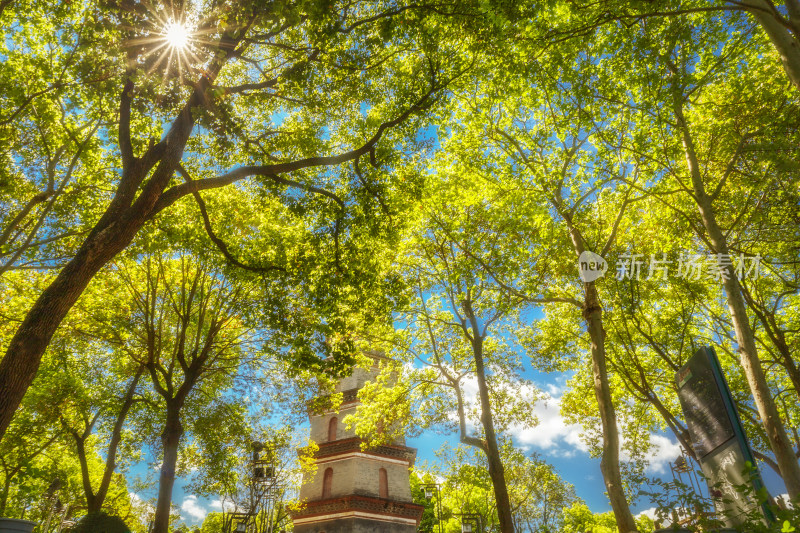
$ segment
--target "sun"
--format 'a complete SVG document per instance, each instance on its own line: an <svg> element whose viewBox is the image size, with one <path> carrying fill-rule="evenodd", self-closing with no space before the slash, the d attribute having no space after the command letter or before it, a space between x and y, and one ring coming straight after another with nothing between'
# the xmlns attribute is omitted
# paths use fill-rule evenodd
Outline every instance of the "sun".
<svg viewBox="0 0 800 533"><path fill-rule="evenodd" d="M169 47L175 49L183 49L189 44L189 30L183 23L177 22L170 22L167 26L164 35Z"/></svg>
<svg viewBox="0 0 800 533"><path fill-rule="evenodd" d="M189 12L167 14L164 9L158 9L152 13L153 17L153 23L147 34L129 41L129 46L136 47L138 51L143 57L143 63L146 67L146 72L150 74L161 68L166 74L163 78L163 84L176 77L183 83L184 76L197 72L197 66L203 64L202 52L203 46L213 44L212 30L197 29L197 17Z"/></svg>

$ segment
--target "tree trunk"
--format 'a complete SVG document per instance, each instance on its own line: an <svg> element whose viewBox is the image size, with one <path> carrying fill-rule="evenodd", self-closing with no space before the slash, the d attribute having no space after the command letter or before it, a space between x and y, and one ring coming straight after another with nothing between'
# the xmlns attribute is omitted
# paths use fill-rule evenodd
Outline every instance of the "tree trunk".
<svg viewBox="0 0 800 533"><path fill-rule="evenodd" d="M777 362L785 369L794 389L795 394L800 400L800 372L791 350L786 341L784 331L779 327L774 313L764 307L761 307L749 293L746 286L741 286L745 301L748 306L762 324L767 335L778 353Z"/></svg>
<svg viewBox="0 0 800 533"><path fill-rule="evenodd" d="M794 84L796 88L800 89L800 44L790 30L772 14L774 8L768 0L744 0L740 3L753 15L767 35L780 56L783 67L790 81Z"/></svg>
<svg viewBox="0 0 800 533"><path fill-rule="evenodd" d="M75 255L59 273L55 280L42 292L15 333L0 364L0 440L4 434L25 393L35 377L44 352L57 328L97 272L119 253L127 247L147 220L183 155L183 151L194 124L190 108L203 100L199 85L172 125L163 142L166 147L163 154L151 164L156 167L137 197L136 191L153 166L145 167L140 159L124 164L121 179L114 198ZM123 96L134 90L130 80L123 90ZM204 86L214 80L206 76Z"/></svg>
<svg viewBox="0 0 800 533"><path fill-rule="evenodd" d="M90 500L87 492L87 509L89 513L96 512L101 510L108 492L116 466L116 458L117 452L122 436L122 430L129 411L133 404L135 392L140 378L144 370L144 366L140 366L128 387L124 396L122 406L117 416L108 447L106 463L101 482L96 494Z"/></svg>
<svg viewBox="0 0 800 533"><path fill-rule="evenodd" d="M800 497L800 467L777 409L759 359L757 349L739 283L732 269L728 269L728 279L723 280L729 310L731 314L740 355L740 361L743 368L772 450L791 499ZM706 209L701 208L704 224L717 254L729 254L725 237L717 224L709 205Z"/></svg>
<svg viewBox="0 0 800 533"><path fill-rule="evenodd" d="M591 342L591 353L594 388L601 421L603 438L603 451L600 466L606 488L619 531L623 533L638 532L624 492L619 465L619 438L615 411L609 385L604 341L605 337L602 320L602 311L594 282L584 283L585 293L584 308L583 312Z"/></svg>
<svg viewBox="0 0 800 533"><path fill-rule="evenodd" d="M180 407L168 404L165 426L161 437L163 452L163 459L160 473L158 497L156 505L153 529L151 533L167 533L169 526L172 496L175 479L175 469L178 457L178 448L183 432L183 428L180 418Z"/></svg>
<svg viewBox="0 0 800 533"><path fill-rule="evenodd" d="M44 290L28 313L9 344L7 351L0 364L0 439L4 434L25 393L35 377L44 352L57 328L97 272L129 244L145 221L145 217L139 216L115 221L99 231L93 231L74 256L61 271L53 282Z"/></svg>
<svg viewBox="0 0 800 533"><path fill-rule="evenodd" d="M496 502L501 533L514 533L513 519L510 500L505 479L504 469L501 459L495 431L493 424L493 419L485 373L482 350L483 346L483 339L477 336L477 331L473 330L475 335L472 344L474 357L476 365L476 371L481 408L481 421L486 440L486 451L489 475L492 481Z"/></svg>
<svg viewBox="0 0 800 533"><path fill-rule="evenodd" d="M0 491L0 516L4 516L8 498L10 487L11 478L6 474L4 477L3 488L1 493Z"/></svg>
<svg viewBox="0 0 800 533"><path fill-rule="evenodd" d="M605 348L605 332L603 326L602 309L594 282L584 283L584 293L583 316L590 336L593 385L602 427L603 449L600 466L607 492L619 531L623 533L637 532L637 528L624 492L619 462L619 437L615 410L611 396ZM571 215L563 210L559 202L553 205L558 210L568 227L576 258L586 250L581 233L573 223ZM609 245L614 239L611 235Z"/></svg>
<svg viewBox="0 0 800 533"><path fill-rule="evenodd" d="M80 466L83 488L87 503L87 511L99 510L96 504L96 498L91 486L91 480L85 446L86 440L91 433L88 431L81 436L75 432L72 433L76 444L76 448Z"/></svg>
<svg viewBox="0 0 800 533"><path fill-rule="evenodd" d="M736 337L741 363L777 463L791 500L800 497L800 467L778 412L759 359L754 337L746 311L746 306L739 282L732 268L727 264L723 283ZM682 95L676 90L673 95L673 105L678 127L681 132L687 165L691 177L694 199L698 207L703 224L713 249L713 253L729 256L727 240L718 223L712 205L712 198L706 193L692 138L684 116Z"/></svg>

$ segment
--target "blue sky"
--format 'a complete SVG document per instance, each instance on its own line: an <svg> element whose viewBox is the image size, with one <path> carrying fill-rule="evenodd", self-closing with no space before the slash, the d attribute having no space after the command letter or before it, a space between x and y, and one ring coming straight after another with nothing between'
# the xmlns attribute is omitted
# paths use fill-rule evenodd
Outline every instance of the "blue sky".
<svg viewBox="0 0 800 533"><path fill-rule="evenodd" d="M606 497L598 459L590 457L587 447L580 440L580 427L566 423L559 413L559 401L566 375L539 375L529 370L529 378L550 395L549 401L538 403L535 410L540 423L535 428L513 428L511 432L516 444L527 451L537 452L557 469L562 477L574 486L577 494L595 512L605 512L611 510ZM173 502L180 510L183 521L189 525L198 525L209 512L218 511L222 508L218 499L198 497L186 491L183 485L185 481L179 479L175 487ZM431 431L407 440L408 445L417 448L417 467L437 463L436 451L446 443L454 446L458 443L457 434L445 435ZM674 440L664 435L653 435L652 438L657 447L647 472L648 476L659 476L667 480L671 479L669 463L677 457L679 449ZM777 495L785 492L782 482L769 468L762 466L761 471L771 495ZM646 498L639 498L633 505L634 513L652 510L653 504ZM145 463L134 466L133 474L146 475L149 467ZM305 424L296 428L302 438L308 434L309 426ZM155 496L156 486L140 496L144 499ZM474 393L467 384L465 392L467 396Z"/></svg>

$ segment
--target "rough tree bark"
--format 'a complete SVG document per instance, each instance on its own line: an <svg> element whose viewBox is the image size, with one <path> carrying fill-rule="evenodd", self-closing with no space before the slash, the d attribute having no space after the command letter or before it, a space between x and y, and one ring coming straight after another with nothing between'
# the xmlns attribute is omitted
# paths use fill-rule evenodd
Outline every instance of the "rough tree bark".
<svg viewBox="0 0 800 533"><path fill-rule="evenodd" d="M608 375L605 345L605 331L603 327L602 307L600 303L595 282L584 283L584 299L582 311L590 338L593 382L593 386L601 420L603 439L603 451L600 465L606 488L619 531L625 533L638 531L637 527L624 492L619 461L619 436L615 408L612 400ZM567 224L574 251L578 258L586 249L584 239L569 213L564 210L559 195L553 203ZM616 229L625 209L624 204L619 213L612 232L601 254L605 254L616 238Z"/></svg>
<svg viewBox="0 0 800 533"><path fill-rule="evenodd" d="M584 283L584 303L571 299L534 298L524 295L519 295L529 301L539 303L557 301L574 304L581 307L590 337L593 379L595 395L597 400L603 433L603 456L601 460L601 471L619 530L624 533L638 531L624 492L619 464L619 437L615 409L611 398L605 349L605 333L603 327L602 309L594 282ZM572 246L576 259L586 250L585 241L572 216L573 211L565 206L563 195L563 176L560 181L545 187L547 200L563 220L569 232ZM516 154L524 165L530 168L534 173L538 172L520 143L501 130L494 130L513 148L509 151ZM601 252L601 256L606 254L615 240L619 225L628 203L631 189L626 193L624 202L619 211L611 232ZM573 157L574 151L566 157ZM566 172L567 165L561 166Z"/></svg>
<svg viewBox="0 0 800 533"><path fill-rule="evenodd" d="M602 426L603 442L603 451L600 466L606 488L619 531L627 533L638 531L635 521L631 513L623 487L619 459L619 438L616 415L609 384L605 346L605 332L603 326L602 309L594 282L584 283L584 300L583 315L590 338L593 381L595 394Z"/></svg>
<svg viewBox="0 0 800 533"><path fill-rule="evenodd" d="M163 449L163 458L160 473L158 495L152 533L167 533L169 525L172 496L175 480L175 470L177 463L180 440L183 435L183 426L180 419L181 400L173 400L167 402L167 414L164 429L161 437Z"/></svg>
<svg viewBox="0 0 800 533"><path fill-rule="evenodd" d="M464 311L469 323L470 336L467 327L463 327L471 343L475 364L481 410L481 423L484 431L485 441L484 450L487 456L488 470L493 485L501 533L514 533L514 524L504 471L493 423L493 418L485 372L483 353L484 336L479 327L471 302L468 298L463 303Z"/></svg>

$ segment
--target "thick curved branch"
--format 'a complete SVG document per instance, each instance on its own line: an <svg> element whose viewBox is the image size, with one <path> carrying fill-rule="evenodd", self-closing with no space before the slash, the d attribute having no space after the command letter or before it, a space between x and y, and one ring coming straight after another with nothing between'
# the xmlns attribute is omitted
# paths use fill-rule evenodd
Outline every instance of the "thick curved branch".
<svg viewBox="0 0 800 533"><path fill-rule="evenodd" d="M119 129L119 144L122 158L123 170L128 168L134 163L134 158L131 140L131 130L130 126L132 97L134 88L134 84L129 73L129 76L122 90L120 97L120 108L119 112L120 116Z"/></svg>
<svg viewBox="0 0 800 533"><path fill-rule="evenodd" d="M405 111L394 119L381 124L375 134L360 147L334 156L318 156L287 162L268 165L248 166L243 166L217 177L189 182L169 188L160 197L154 206L149 216L151 218L162 210L168 207L183 196L204 190L222 187L252 176L264 176L278 183L298 187L308 191L327 196L336 201L340 206L345 207L343 201L333 193L320 188L280 177L280 175L303 169L337 165L354 160L370 152L379 142L387 130L404 122L415 112L426 109L431 104L430 97L441 88L437 86L432 88Z"/></svg>
<svg viewBox="0 0 800 533"><path fill-rule="evenodd" d="M206 232L210 239L217 247L223 255L231 264L249 271L262 273L267 272L276 271L287 272L284 268L276 266L258 267L244 264L231 254L226 244L217 236L212 227L205 203L198 192L194 192L193 195L200 210ZM179 164L178 167L179 172L188 183L193 181L188 173L183 166Z"/></svg>

